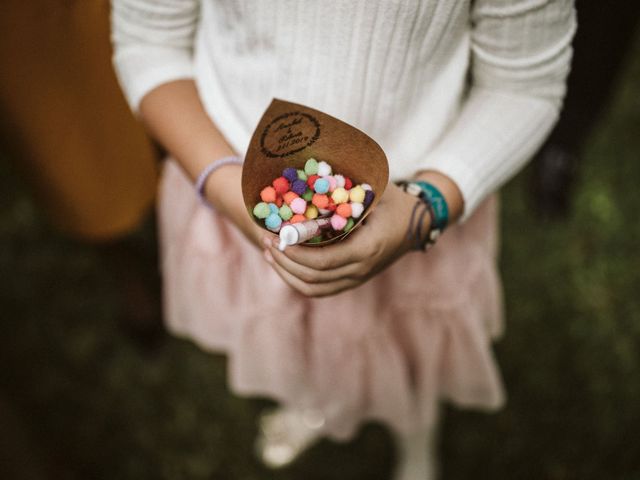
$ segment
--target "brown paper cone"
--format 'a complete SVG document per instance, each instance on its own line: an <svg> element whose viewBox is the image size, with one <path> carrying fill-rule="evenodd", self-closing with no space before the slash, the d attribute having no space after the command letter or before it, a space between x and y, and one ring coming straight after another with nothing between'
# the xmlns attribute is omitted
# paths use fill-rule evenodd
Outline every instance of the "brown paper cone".
<svg viewBox="0 0 640 480"><path fill-rule="evenodd" d="M351 178L354 184L367 183L371 185L375 194L373 202L355 224L353 231L373 209L381 197L388 182L388 165L386 157L382 149L375 141L358 129L329 115L302 105L274 99L263 115L253 135L246 154L242 175L242 186L244 201L249 214L257 224L266 229L263 222L255 218L252 213L253 207L261 201L260 194L261 190L282 174L283 170L288 167L303 169L307 160L312 157L319 161L325 161L330 164L334 172ZM344 237L349 233L342 233L332 238L313 245L324 245Z"/></svg>

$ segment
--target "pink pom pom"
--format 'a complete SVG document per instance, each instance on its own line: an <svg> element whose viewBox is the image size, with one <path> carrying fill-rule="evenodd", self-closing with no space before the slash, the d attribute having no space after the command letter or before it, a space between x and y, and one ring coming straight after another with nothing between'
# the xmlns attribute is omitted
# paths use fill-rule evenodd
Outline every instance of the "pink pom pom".
<svg viewBox="0 0 640 480"><path fill-rule="evenodd" d="M344 229L347 223L347 220L343 217L339 215L336 214L331 217L330 222L333 229L337 231Z"/></svg>
<svg viewBox="0 0 640 480"><path fill-rule="evenodd" d="M334 176L326 176L322 178L325 178L329 183L329 192L333 192L336 188L337 186L337 182Z"/></svg>
<svg viewBox="0 0 640 480"><path fill-rule="evenodd" d="M293 212L297 214L304 214L306 210L307 204L305 200L299 197L297 198L296 198L291 202L290 207Z"/></svg>

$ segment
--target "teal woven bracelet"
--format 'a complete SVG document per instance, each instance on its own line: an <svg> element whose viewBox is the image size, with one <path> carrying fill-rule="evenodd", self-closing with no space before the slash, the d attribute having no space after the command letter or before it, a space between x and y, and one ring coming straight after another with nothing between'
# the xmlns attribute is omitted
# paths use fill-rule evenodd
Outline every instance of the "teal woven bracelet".
<svg viewBox="0 0 640 480"><path fill-rule="evenodd" d="M429 183L424 181L415 181L414 183L420 187L424 195L431 203L434 213L435 221L434 219L435 226L442 231L448 224L449 219L448 206L446 200L441 192L436 187Z"/></svg>

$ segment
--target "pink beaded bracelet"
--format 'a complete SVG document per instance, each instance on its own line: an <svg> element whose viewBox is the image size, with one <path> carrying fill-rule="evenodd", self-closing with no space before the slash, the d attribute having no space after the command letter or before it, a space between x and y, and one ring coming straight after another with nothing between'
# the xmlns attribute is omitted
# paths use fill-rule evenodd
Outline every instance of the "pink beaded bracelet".
<svg viewBox="0 0 640 480"><path fill-rule="evenodd" d="M211 206L206 199L204 190L206 182L210 175L223 166L231 164L236 164L243 165L243 159L237 156L229 156L214 161L203 169L201 173L198 176L195 182L195 189L201 201L208 206Z"/></svg>

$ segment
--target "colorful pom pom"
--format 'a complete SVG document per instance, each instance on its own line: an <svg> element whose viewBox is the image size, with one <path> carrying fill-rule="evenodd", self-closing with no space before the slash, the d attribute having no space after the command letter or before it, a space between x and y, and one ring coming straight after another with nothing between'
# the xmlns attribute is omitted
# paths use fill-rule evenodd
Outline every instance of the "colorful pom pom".
<svg viewBox="0 0 640 480"><path fill-rule="evenodd" d="M319 213L318 208L314 205L309 205L306 210L305 213L305 217L309 219L314 219L318 217Z"/></svg>
<svg viewBox="0 0 640 480"><path fill-rule="evenodd" d="M332 213L330 210L321 208L318 208L319 214L319 215L326 216Z"/></svg>
<svg viewBox="0 0 640 480"><path fill-rule="evenodd" d="M349 199L353 202L361 203L364 201L365 195L365 191L362 187L358 185L359 186L354 186L349 192Z"/></svg>
<svg viewBox="0 0 640 480"><path fill-rule="evenodd" d="M332 194L331 197L336 204L340 204L344 203L348 201L350 197L350 193L348 192L343 188L336 188Z"/></svg>
<svg viewBox="0 0 640 480"><path fill-rule="evenodd" d="M305 164L304 170L307 175L314 175L318 174L318 162L313 158L309 158Z"/></svg>
<svg viewBox="0 0 640 480"><path fill-rule="evenodd" d="M271 213L272 213L270 208L268 204L264 202L259 202L261 203L256 204L253 210L253 212L254 216L260 219L264 219Z"/></svg>
<svg viewBox="0 0 640 480"><path fill-rule="evenodd" d="M270 186L267 186L260 192L260 196L263 202L270 203L275 202L276 196L276 192L274 188Z"/></svg>
<svg viewBox="0 0 640 480"><path fill-rule="evenodd" d="M366 190L365 193L365 197L363 203L364 207L367 208L372 202L375 196L374 192L371 190Z"/></svg>
<svg viewBox="0 0 640 480"><path fill-rule="evenodd" d="M298 179L297 179L292 183L291 187L291 191L295 192L296 194L301 195L306 191L307 187L307 185L305 181Z"/></svg>
<svg viewBox="0 0 640 480"><path fill-rule="evenodd" d="M275 203L278 208L279 208L283 205L284 201L282 196L278 194L276 197Z"/></svg>
<svg viewBox="0 0 640 480"><path fill-rule="evenodd" d="M313 237L307 242L310 243L314 244L316 243L320 243L322 240L323 239L321 235Z"/></svg>
<svg viewBox="0 0 640 480"><path fill-rule="evenodd" d="M351 210L351 216L354 218L359 218L362 214L364 210L364 205L361 203L352 202L351 204L350 202Z"/></svg>
<svg viewBox="0 0 640 480"><path fill-rule="evenodd" d="M290 205L292 211L297 214L304 214L305 211L307 207L307 203L304 199L299 197L293 200Z"/></svg>
<svg viewBox="0 0 640 480"><path fill-rule="evenodd" d="M329 192L333 192L337 187L337 183L335 177L330 175L331 176L322 177L325 178L329 183Z"/></svg>
<svg viewBox="0 0 640 480"><path fill-rule="evenodd" d="M284 202L288 205L296 198L298 198L298 196L295 192L289 191L284 194L283 197Z"/></svg>
<svg viewBox="0 0 640 480"><path fill-rule="evenodd" d="M279 208L279 215L282 219L283 220L290 220L293 215L292 209L287 205L286 204Z"/></svg>
<svg viewBox="0 0 640 480"><path fill-rule="evenodd" d="M283 170L282 176L286 178L290 183L298 179L297 169L289 167Z"/></svg>
<svg viewBox="0 0 640 480"><path fill-rule="evenodd" d="M318 163L317 174L322 177L331 175L332 171L331 167L328 163L324 161L321 161Z"/></svg>
<svg viewBox="0 0 640 480"><path fill-rule="evenodd" d="M318 178L315 182L313 187L316 193L323 194L328 192L329 190L329 181L323 178Z"/></svg>
<svg viewBox="0 0 640 480"><path fill-rule="evenodd" d="M371 191L373 190L370 184L366 183L364 183L360 185L363 190L367 191Z"/></svg>
<svg viewBox="0 0 640 480"><path fill-rule="evenodd" d="M269 203L268 206L270 210L270 214L277 214L279 210L279 207L274 203Z"/></svg>
<svg viewBox="0 0 640 480"><path fill-rule="evenodd" d="M302 196L305 200L309 202L310 201L312 200L314 193L310 188L307 188L305 192Z"/></svg>
<svg viewBox="0 0 640 480"><path fill-rule="evenodd" d="M271 213L265 220L265 224L269 230L274 231L276 231L280 229L282 223L282 219L280 217L277 213Z"/></svg>
<svg viewBox="0 0 640 480"><path fill-rule="evenodd" d="M302 170L298 169L297 172L297 178L301 180L306 181L308 178L307 174Z"/></svg>
<svg viewBox="0 0 640 480"><path fill-rule="evenodd" d="M342 203L338 205L336 209L336 213L341 216L348 219L351 215L352 213L351 204L347 203Z"/></svg>
<svg viewBox="0 0 640 480"><path fill-rule="evenodd" d="M321 178L317 175L310 175L307 180L307 184L312 190L314 187L315 181L319 178Z"/></svg>
<svg viewBox="0 0 640 480"><path fill-rule="evenodd" d="M327 195L323 194L314 194L312 198L312 204L319 208L320 209L326 209L329 204L329 199Z"/></svg>
<svg viewBox="0 0 640 480"><path fill-rule="evenodd" d="M290 223L293 224L303 222L307 220L305 216L300 214L296 214L291 218Z"/></svg>
<svg viewBox="0 0 640 480"><path fill-rule="evenodd" d="M335 179L336 183L336 187L340 187L344 188L345 186L345 178L343 175L337 174L332 177Z"/></svg>
<svg viewBox="0 0 640 480"><path fill-rule="evenodd" d="M346 226L347 222L347 220L343 217L339 215L336 214L331 217L330 222L333 229L337 231L341 230Z"/></svg>
<svg viewBox="0 0 640 480"><path fill-rule="evenodd" d="M352 188L353 184L351 179L347 177L345 177L345 183L344 187L346 190L350 190Z"/></svg>
<svg viewBox="0 0 640 480"><path fill-rule="evenodd" d="M352 217L347 220L347 223L344 228L343 230L344 232L348 232L354 227L355 223L355 222Z"/></svg>
<svg viewBox="0 0 640 480"><path fill-rule="evenodd" d="M272 184L275 190L278 194L282 195L288 191L290 187L289 181L284 177L283 176L276 178L272 183Z"/></svg>

